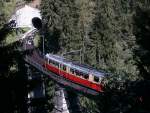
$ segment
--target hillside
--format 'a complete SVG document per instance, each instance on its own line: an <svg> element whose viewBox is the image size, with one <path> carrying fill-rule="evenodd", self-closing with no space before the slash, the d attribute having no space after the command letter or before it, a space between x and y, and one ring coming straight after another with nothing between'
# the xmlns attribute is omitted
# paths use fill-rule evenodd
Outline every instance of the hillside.
<svg viewBox="0 0 150 113"><path fill-rule="evenodd" d="M150 3L146 0L142 1L138 0L135 1L131 0L119 0L77 0L43 0L42 2L41 9L43 17L44 28L46 40L46 50L53 53L62 54L69 52L73 50L83 50L81 55L78 54L68 55L65 57L75 60L80 61L81 58L83 63L90 65L98 69L102 69L108 72L112 73L112 76L105 81L106 85L106 94L100 97L99 101L94 102L85 98L81 98L81 102L85 111L89 112L116 113L122 112L123 113L135 112L136 113L140 111L143 112L148 110L148 103L149 97L146 95L149 94L150 61L150 47L148 43L150 20L150 16L149 12L150 8Z"/></svg>
<svg viewBox="0 0 150 113"><path fill-rule="evenodd" d="M94 100L83 95L78 97L80 110L76 110L77 107L73 108L72 113L76 113L76 111L80 111L83 113L149 113L150 111L150 48L149 44L150 30L150 4L149 0L109 0L42 0L40 8L43 19L43 31L45 38L45 53L52 53L62 55L69 59L89 65L97 69L97 70L101 69L111 74L112 75L102 81L105 87L105 92L99 95L99 97ZM0 57L0 105L1 103L0 112L3 113L26 113L28 108L27 103L27 85L29 85L26 75L27 71L24 65L23 57L24 53L17 51L18 42L14 42L17 35L15 29L10 29L7 24L9 19L16 7L16 0L2 0L0 3L0 52L1 50ZM53 82L49 80L46 76L44 79L46 86L46 104L41 105L39 102L35 101L35 104L39 107L44 106L47 110L42 112L50 113L54 107L52 99L54 95L55 86ZM75 104L76 95L71 92L68 92L70 102L74 102ZM29 2L33 0L20 0L21 2L25 1L36 8L39 0L34 4ZM76 51L72 54L67 53L72 51Z"/></svg>

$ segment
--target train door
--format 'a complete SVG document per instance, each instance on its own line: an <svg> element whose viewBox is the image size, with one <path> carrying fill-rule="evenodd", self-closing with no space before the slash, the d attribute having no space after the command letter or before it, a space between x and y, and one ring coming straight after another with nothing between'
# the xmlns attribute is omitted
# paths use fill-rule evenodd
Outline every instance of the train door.
<svg viewBox="0 0 150 113"><path fill-rule="evenodd" d="M88 74L89 72L89 81L92 82L93 80L93 76L91 71L89 70Z"/></svg>
<svg viewBox="0 0 150 113"><path fill-rule="evenodd" d="M59 74L61 77L61 65L63 64L59 63Z"/></svg>
<svg viewBox="0 0 150 113"><path fill-rule="evenodd" d="M93 76L90 72L89 77L89 81L92 82L93 80Z"/></svg>
<svg viewBox="0 0 150 113"><path fill-rule="evenodd" d="M89 71L89 75L90 87L94 86L93 85L93 79L94 79L93 75L91 71Z"/></svg>
<svg viewBox="0 0 150 113"><path fill-rule="evenodd" d="M59 63L59 74L60 76L64 76L63 64Z"/></svg>

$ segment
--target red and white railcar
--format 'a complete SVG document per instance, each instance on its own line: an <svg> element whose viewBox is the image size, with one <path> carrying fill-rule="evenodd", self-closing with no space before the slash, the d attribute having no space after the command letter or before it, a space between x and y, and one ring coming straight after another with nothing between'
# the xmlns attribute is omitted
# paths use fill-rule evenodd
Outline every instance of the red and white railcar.
<svg viewBox="0 0 150 113"><path fill-rule="evenodd" d="M72 87L82 91L86 93L97 94L101 92L103 92L103 85L101 83L102 79L108 74L102 71L97 71L96 69L83 65L69 61L62 57L55 55L50 54L46 54L46 59L45 68L51 72L52 72L63 78L67 81L68 81L67 85L71 85ZM72 82L71 83L71 84L68 83Z"/></svg>
<svg viewBox="0 0 150 113"><path fill-rule="evenodd" d="M44 57L38 50L34 49L34 44L30 43L26 43L29 41L30 34L32 34L32 30L34 32L32 29L29 33L27 31L27 33L22 40L24 40L23 43L23 48L24 50L28 50L33 49L33 50L32 54L26 56L25 61L27 62L41 71L47 75L58 83L65 86L70 87L77 90L82 92L88 94L96 95L102 92L103 92L103 88L102 79L108 75L109 74L103 71L99 71L93 68L88 66L82 65L81 64L66 60L66 59L60 56L51 54L46 54Z"/></svg>

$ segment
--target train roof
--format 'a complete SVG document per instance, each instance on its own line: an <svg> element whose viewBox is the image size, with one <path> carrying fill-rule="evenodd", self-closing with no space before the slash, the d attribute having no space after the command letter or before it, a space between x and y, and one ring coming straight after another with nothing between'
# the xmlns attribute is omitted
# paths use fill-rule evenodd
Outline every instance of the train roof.
<svg viewBox="0 0 150 113"><path fill-rule="evenodd" d="M47 58L55 61L61 63L74 69L76 69L82 72L87 74L91 73L95 76L100 77L105 77L103 76L107 75L107 73L103 71L98 71L92 67L87 65L82 64L75 62L70 61L61 56L50 54L46 54L46 56Z"/></svg>
<svg viewBox="0 0 150 113"><path fill-rule="evenodd" d="M46 57L57 62L62 63L68 66L70 65L70 61L68 61L63 57L56 55L50 54L46 54Z"/></svg>

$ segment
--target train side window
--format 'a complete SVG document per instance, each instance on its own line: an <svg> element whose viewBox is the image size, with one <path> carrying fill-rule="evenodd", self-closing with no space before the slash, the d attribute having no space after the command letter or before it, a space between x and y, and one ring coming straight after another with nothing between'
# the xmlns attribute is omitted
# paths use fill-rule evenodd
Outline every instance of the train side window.
<svg viewBox="0 0 150 113"><path fill-rule="evenodd" d="M66 70L66 66L64 65L62 65L62 68L65 72Z"/></svg>
<svg viewBox="0 0 150 113"><path fill-rule="evenodd" d="M94 76L94 82L99 82L99 77Z"/></svg>
<svg viewBox="0 0 150 113"><path fill-rule="evenodd" d="M88 79L89 79L89 75L87 74L83 74L83 78Z"/></svg>
<svg viewBox="0 0 150 113"><path fill-rule="evenodd" d="M76 70L75 71L75 72L77 76L81 76L80 72Z"/></svg>
<svg viewBox="0 0 150 113"><path fill-rule="evenodd" d="M49 64L52 64L53 66L53 61L51 60L49 60Z"/></svg>
<svg viewBox="0 0 150 113"><path fill-rule="evenodd" d="M58 67L59 67L59 63L57 62L55 62L55 66Z"/></svg>
<svg viewBox="0 0 150 113"><path fill-rule="evenodd" d="M62 71L63 69L63 65L61 63L60 67Z"/></svg>
<svg viewBox="0 0 150 113"><path fill-rule="evenodd" d="M55 66L55 62L53 61L51 61L51 64Z"/></svg>
<svg viewBox="0 0 150 113"><path fill-rule="evenodd" d="M59 67L59 63L51 60L49 60L49 64L51 64L56 67Z"/></svg>
<svg viewBox="0 0 150 113"><path fill-rule="evenodd" d="M70 68L70 72L73 74L75 74L75 73L74 69Z"/></svg>
<svg viewBox="0 0 150 113"><path fill-rule="evenodd" d="M49 60L49 64L52 64L51 60Z"/></svg>

